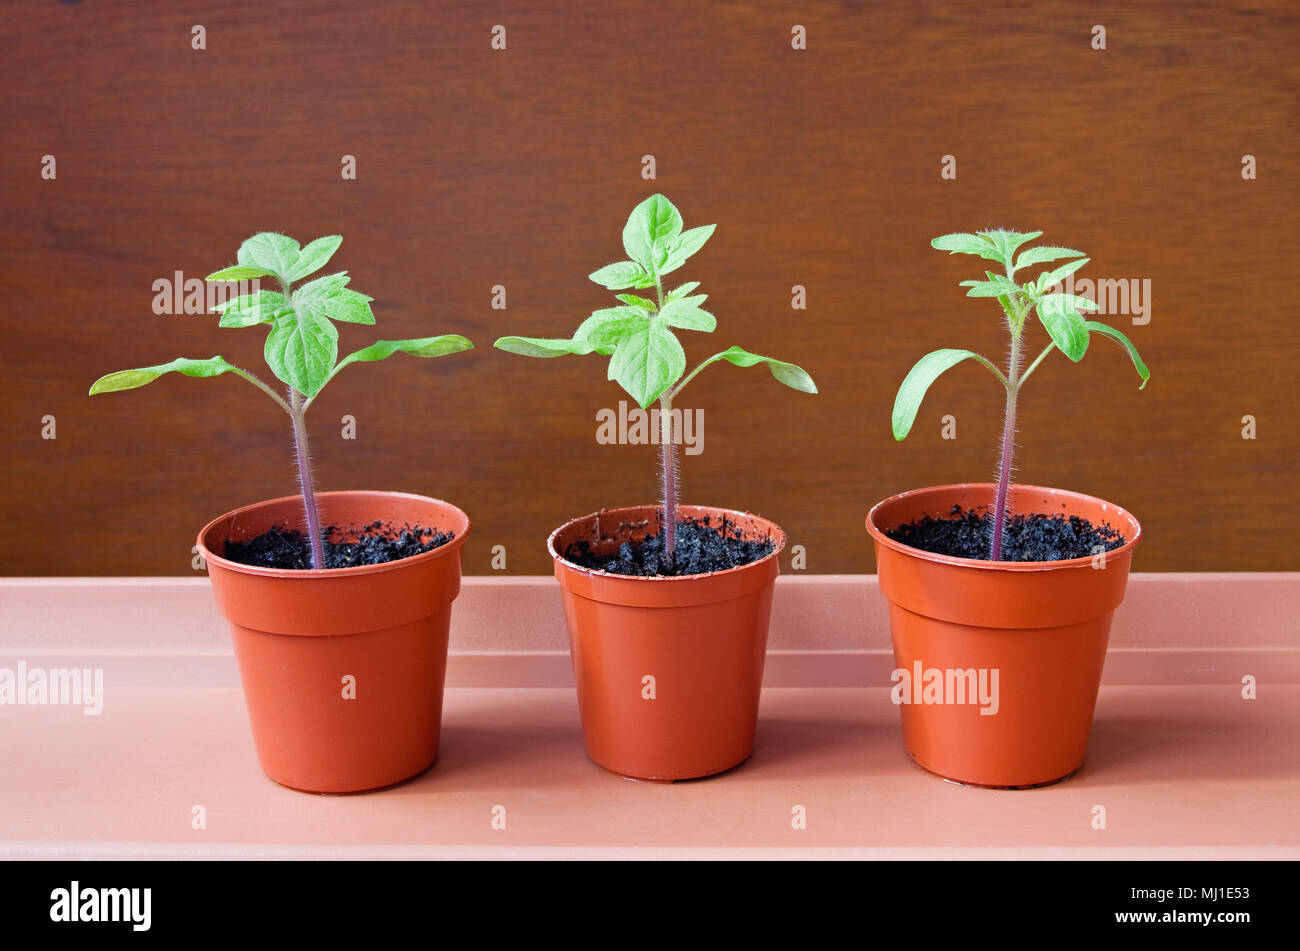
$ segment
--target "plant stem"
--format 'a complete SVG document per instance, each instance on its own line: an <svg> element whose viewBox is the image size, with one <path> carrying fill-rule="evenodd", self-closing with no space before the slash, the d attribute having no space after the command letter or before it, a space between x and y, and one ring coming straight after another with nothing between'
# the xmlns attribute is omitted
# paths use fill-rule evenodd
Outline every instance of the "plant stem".
<svg viewBox="0 0 1300 951"><path fill-rule="evenodd" d="M675 543L678 502L678 473L675 442L672 421L672 399L676 390L671 388L660 395L660 459L662 474L662 494L663 507L661 529L663 539L665 560L668 566L672 565ZM662 281L658 273L654 272L658 311L664 306Z"/></svg>
<svg viewBox="0 0 1300 951"><path fill-rule="evenodd" d="M1055 347L1055 343L1049 343L1047 347L1036 357L1020 377L1019 382L1019 386L1023 386L1024 383L1038 366L1048 355Z"/></svg>
<svg viewBox="0 0 1300 951"><path fill-rule="evenodd" d="M239 368L235 368L233 372L254 385L264 392L278 405L287 413L292 417L293 413L288 403L266 384L254 375Z"/></svg>
<svg viewBox="0 0 1300 951"><path fill-rule="evenodd" d="M668 564L672 564L675 542L675 531L677 523L678 493L678 476L676 450L672 421L672 404L670 395L666 393L660 398L660 453L661 457L663 513L661 527L663 535L665 557Z"/></svg>
<svg viewBox="0 0 1300 951"><path fill-rule="evenodd" d="M312 553L312 568L320 569L325 567L319 515L316 504L308 440L302 396L294 387L290 387L290 413L293 423L299 477Z"/></svg>
<svg viewBox="0 0 1300 951"><path fill-rule="evenodd" d="M1007 397L1000 457L999 480L995 501L994 526L990 560L995 562L1001 560L1003 536L1005 525L1006 505L1014 447L1015 421L1019 383L1020 333L1013 325L1011 347L1007 375Z"/></svg>

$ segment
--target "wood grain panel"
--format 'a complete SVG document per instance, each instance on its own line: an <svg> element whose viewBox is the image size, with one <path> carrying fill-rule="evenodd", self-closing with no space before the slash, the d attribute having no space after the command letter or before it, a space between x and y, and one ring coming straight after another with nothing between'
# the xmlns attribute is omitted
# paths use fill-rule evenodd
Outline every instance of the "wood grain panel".
<svg viewBox="0 0 1300 951"><path fill-rule="evenodd" d="M457 501L474 519L465 570L488 574L491 546L506 545L510 573L546 572L545 535L568 516L654 497L655 461L649 447L597 445L595 412L621 399L595 358L531 362L489 350L499 334L565 335L608 296L584 275L616 257L625 214L652 189L666 192L691 224L718 222L716 237L680 274L702 282L721 323L715 340L687 340L693 359L734 343L801 363L822 387L812 398L779 388L760 370L713 368L689 392L706 417L705 453L685 460L685 498L759 511L784 524L816 573L873 570L863 517L874 500L914 486L992 477L1000 409L997 389L974 365L956 369L933 390L912 437L896 445L887 426L894 389L916 357L938 345L1002 352L996 307L964 299L956 282L977 274L969 259L932 252L927 239L946 231L1015 226L1088 251L1091 276L1152 280L1151 323L1129 329L1154 371L1144 392L1120 351L1103 342L1077 367L1056 354L1025 389L1017 478L1099 494L1135 511L1147 527L1138 570L1297 570L1297 323L1290 302L1300 161L1296 135L1300 9L1288 2L1062 4L658 3L113 4L9 2L0 30L4 195L0 239L3 396L0 574L187 574L197 527L228 508L294 490L286 420L240 381L171 379L135 393L87 399L88 383L107 370L211 353L258 366L262 333L220 330L212 317L153 315L151 283L178 270L197 276L230 262L241 239L258 230L346 236L335 262L376 299L377 328L343 327L344 348L384 337L464 332L480 349L429 363L403 358L348 370L312 409L319 486L408 489ZM1257 155L1259 180L1241 180L1242 154ZM57 156L58 180L40 180L41 155ZM791 285L808 287L808 310L790 309ZM340 179L341 155L357 156L358 180ZM656 156L658 181L640 180L642 155ZM940 180L942 155L957 156L958 179ZM508 287L507 310L489 308L494 283ZM958 439L940 439L940 417L956 415ZM808 50L790 49L793 24L808 28ZM491 51L489 30L507 26L507 50ZM340 439L342 415L357 417L358 439ZM207 28L207 50L190 49L193 24ZM1095 23L1107 26L1107 50L1088 44ZM1257 417L1258 439L1240 438L1244 414ZM57 440L40 438L44 415L57 417Z"/></svg>

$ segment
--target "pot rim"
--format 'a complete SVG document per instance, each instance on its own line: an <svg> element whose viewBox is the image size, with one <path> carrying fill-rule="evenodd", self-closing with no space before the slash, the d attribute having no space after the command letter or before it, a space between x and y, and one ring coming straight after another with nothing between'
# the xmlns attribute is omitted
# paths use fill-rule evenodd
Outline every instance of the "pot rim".
<svg viewBox="0 0 1300 951"><path fill-rule="evenodd" d="M735 516L762 520L773 529L774 548L768 555L749 563L720 571L672 576L640 576L615 574L601 569L592 569L574 564L558 553L555 546L556 540L560 533L576 523L590 519L627 511L661 507L654 503L606 508L568 520L552 531L547 540L547 548L555 564L575 574L633 584L640 583L666 583L718 578L754 569L780 556L788 540L785 530L772 520L756 513L717 506L693 504L679 504L679 510L706 510L724 515Z"/></svg>
<svg viewBox="0 0 1300 951"><path fill-rule="evenodd" d="M917 488L893 495L876 503L869 511L866 520L867 531L876 543L900 554L935 563L992 571L1048 571L1091 566L1096 555L1089 555L1071 559L1031 562L1009 561L991 561L944 555L915 548L889 538L875 524L876 515L882 507L899 500L924 493L948 490L967 490L975 488L987 488L996 493L996 484L989 482L955 483ZM1051 487L1013 483L1011 487L1059 496L1064 500L1075 498L1086 499L1114 509L1118 518L1127 517L1137 529L1123 546L1103 553L1107 563L1132 552L1142 539L1143 533L1140 521L1126 509L1100 498L1071 490Z"/></svg>
<svg viewBox="0 0 1300 951"><path fill-rule="evenodd" d="M449 542L421 554L379 564L327 569L284 569L242 564L211 552L204 543L204 537L219 523L230 518L259 508L301 499L299 493L256 502L231 510L209 521L199 532L197 539L197 549L207 564L215 563L223 569L249 575L268 578L299 579L341 578L380 573L424 563L457 550L463 545L471 530L471 523L467 514L453 503L416 493L383 490L349 489L314 493L317 499L344 496L382 496L431 502L448 507L464 519L465 527Z"/></svg>

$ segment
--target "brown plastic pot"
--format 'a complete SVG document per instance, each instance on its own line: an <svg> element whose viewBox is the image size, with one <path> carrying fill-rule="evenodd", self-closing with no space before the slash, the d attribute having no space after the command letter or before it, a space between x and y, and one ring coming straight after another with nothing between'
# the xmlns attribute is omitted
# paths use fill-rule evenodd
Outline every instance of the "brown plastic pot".
<svg viewBox="0 0 1300 951"><path fill-rule="evenodd" d="M1141 524L1127 511L1097 498L1063 490L1012 484L1008 502L1012 512L1077 515L1096 523L1107 522L1122 532L1126 544L1103 555L1050 562L989 562L928 553L889 539L883 532L925 516L944 517L954 508L992 510L996 486L992 484L958 484L919 489L884 500L871 509L866 524L875 546L880 588L888 602L896 668L908 670L998 670L998 712L981 715L979 703L901 703L905 747L918 765L947 779L980 786L1022 787L1046 784L1072 775L1084 761L1114 611L1123 599L1133 551L1141 539Z"/></svg>
<svg viewBox="0 0 1300 951"><path fill-rule="evenodd" d="M681 518L710 517L715 525L725 518L728 532L751 538L771 538L773 553L747 565L715 573L672 577L624 577L582 568L563 559L562 553L580 538L602 551L613 551L624 541L635 542L659 530L660 510L656 505L604 510L568 522L549 536L548 545L562 590L585 744L591 760L612 772L637 779L667 781L705 776L728 770L749 758L754 743L773 590L786 535L775 523L751 514L706 506L680 506Z"/></svg>
<svg viewBox="0 0 1300 951"><path fill-rule="evenodd" d="M252 538L274 525L302 528L303 508L300 496L283 497L233 510L205 526L198 538L219 610L229 623L257 754L265 774L278 783L303 791L341 793L384 787L416 775L434 763L438 749L451 606L460 588L461 549L471 527L466 514L452 504L422 496L395 492L343 491L316 495L323 525L336 525L345 531L377 521L399 526L416 524L454 533L455 539L429 552L385 564L326 570L286 570L247 566L223 558L225 540ZM355 697L344 698L349 682Z"/></svg>

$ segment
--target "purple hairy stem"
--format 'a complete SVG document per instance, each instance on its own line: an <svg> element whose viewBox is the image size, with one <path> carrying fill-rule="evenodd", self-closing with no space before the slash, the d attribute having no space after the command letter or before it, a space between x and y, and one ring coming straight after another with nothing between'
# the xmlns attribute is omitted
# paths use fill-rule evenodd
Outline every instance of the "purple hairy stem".
<svg viewBox="0 0 1300 951"><path fill-rule="evenodd" d="M303 500L312 555L312 568L317 569L325 567L319 516L316 503L304 409L301 394L294 388L290 386L290 404L295 442L300 487Z"/></svg>
<svg viewBox="0 0 1300 951"><path fill-rule="evenodd" d="M662 527L665 557L668 564L672 565L677 521L678 497L678 474L675 437L673 427L671 398L665 396L660 399L660 451L662 475L662 500L663 506Z"/></svg>
<svg viewBox="0 0 1300 951"><path fill-rule="evenodd" d="M1019 375L1020 339L1018 334L1013 334L1007 374L1007 398L1000 454L999 479L995 500L993 535L990 560L995 562L1001 560L1006 514L1007 500L1014 449L1015 424Z"/></svg>

